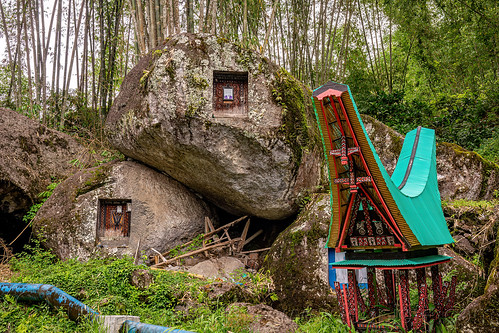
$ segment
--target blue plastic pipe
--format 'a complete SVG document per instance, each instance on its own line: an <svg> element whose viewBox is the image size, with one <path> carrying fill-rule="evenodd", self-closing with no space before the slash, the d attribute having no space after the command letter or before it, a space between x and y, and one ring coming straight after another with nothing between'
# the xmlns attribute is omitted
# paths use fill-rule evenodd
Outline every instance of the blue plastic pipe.
<svg viewBox="0 0 499 333"><path fill-rule="evenodd" d="M9 283L0 283L0 296L6 295L10 295L21 301L45 301L56 308L61 307L65 309L70 319L77 321L81 316L100 317L99 313L55 286L46 284ZM126 320L123 325L128 333L165 333L194 333L192 332L176 329Z"/></svg>
<svg viewBox="0 0 499 333"><path fill-rule="evenodd" d="M61 307L65 309L68 314L69 318L76 321L81 316L99 316L98 312L95 311L75 298L66 293L53 285L43 284L8 283L0 283L0 295L8 294L16 298L16 300L27 301L45 301L55 307Z"/></svg>

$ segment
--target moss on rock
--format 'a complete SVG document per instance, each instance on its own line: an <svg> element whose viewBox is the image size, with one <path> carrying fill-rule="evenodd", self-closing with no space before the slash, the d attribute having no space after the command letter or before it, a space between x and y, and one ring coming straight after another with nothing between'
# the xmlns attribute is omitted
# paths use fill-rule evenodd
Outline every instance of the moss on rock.
<svg viewBox="0 0 499 333"><path fill-rule="evenodd" d="M495 257L490 266L489 274L484 294L476 299L469 305L464 310L459 316L456 325L459 332L495 332L499 331L499 244L497 244L495 250ZM498 231L497 237L499 237L499 233Z"/></svg>
<svg viewBox="0 0 499 333"><path fill-rule="evenodd" d="M292 316L297 315L308 309L316 311L332 311L337 307L334 296L329 291L327 264L327 250L325 246L328 233L330 219L329 194L325 193L313 194L311 199L294 222L278 236L264 262L264 268L268 270L273 278L279 300L276 306L282 311Z"/></svg>

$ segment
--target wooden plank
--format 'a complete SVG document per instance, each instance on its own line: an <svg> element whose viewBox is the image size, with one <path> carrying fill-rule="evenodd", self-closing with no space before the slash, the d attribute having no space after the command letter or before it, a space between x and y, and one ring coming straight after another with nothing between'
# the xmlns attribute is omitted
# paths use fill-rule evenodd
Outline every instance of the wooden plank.
<svg viewBox="0 0 499 333"><path fill-rule="evenodd" d="M234 243L241 240L239 239L241 238L236 238L229 241L228 241L214 245L199 249L167 260L151 267L158 267L166 265L174 262L180 259L198 254L205 251L225 246L229 246Z"/></svg>
<svg viewBox="0 0 499 333"><path fill-rule="evenodd" d="M269 246L268 248L264 248L255 250L247 251L240 252L240 254L245 254L256 253L266 251L271 249Z"/></svg>
<svg viewBox="0 0 499 333"><path fill-rule="evenodd" d="M247 218L247 216L243 216L243 217L237 219L229 223L214 230L203 236L205 239L210 237L214 234L226 228L228 228ZM181 248L189 245L193 243L193 241L189 241L189 242L182 244ZM168 255L172 250L171 250L161 254L164 256Z"/></svg>
<svg viewBox="0 0 499 333"><path fill-rule="evenodd" d="M209 230L206 230L206 233L214 231L215 229L209 217L206 216L205 219L205 221L208 226Z"/></svg>
<svg viewBox="0 0 499 333"><path fill-rule="evenodd" d="M160 252L153 248L150 249L158 254L159 255L155 257L160 257L164 263L166 260L166 259Z"/></svg>
<svg viewBox="0 0 499 333"><path fill-rule="evenodd" d="M249 243L254 239L260 235L264 231L261 229L258 231L250 237L245 241L243 242L243 246Z"/></svg>
<svg viewBox="0 0 499 333"><path fill-rule="evenodd" d="M250 224L250 219L249 217L245 225L245 226L241 235L241 241L238 246L237 251L238 252L240 252L243 248L245 244L246 239L248 232Z"/></svg>

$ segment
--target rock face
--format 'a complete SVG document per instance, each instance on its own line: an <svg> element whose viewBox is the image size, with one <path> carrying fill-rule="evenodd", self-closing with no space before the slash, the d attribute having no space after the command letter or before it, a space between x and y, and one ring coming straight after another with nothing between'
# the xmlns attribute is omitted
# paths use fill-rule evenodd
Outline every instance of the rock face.
<svg viewBox="0 0 499 333"><path fill-rule="evenodd" d="M4 108L0 108L0 150L2 155L0 159L0 214L11 214L20 219L32 204L38 201L37 194L45 190L48 185L56 179L64 179L77 170L69 162L77 158L84 164L89 160L84 147L79 144L70 136L51 129L14 111Z"/></svg>
<svg viewBox="0 0 499 333"><path fill-rule="evenodd" d="M496 231L497 227L495 225L499 219L499 201L493 201L469 202L455 201L453 202L444 202L443 207L444 214L450 230L455 242L453 245L454 250L461 255L474 260L480 259L482 266L487 270L494 257L494 251L496 240Z"/></svg>
<svg viewBox="0 0 499 333"><path fill-rule="evenodd" d="M170 38L163 47L144 57L125 79L106 121L106 128L111 143L125 155L165 172L228 212L235 214L246 214L274 220L286 218L297 212L299 196L318 183L320 171L319 154L316 148L317 136L310 132L316 126L308 91L294 78L256 53L210 35L181 34ZM223 95L225 90L235 96Z"/></svg>
<svg viewBox="0 0 499 333"><path fill-rule="evenodd" d="M456 301L454 307L454 313L459 313L477 297L483 293L485 282L485 272L481 267L471 262L464 257L452 250L449 246L438 248L438 253L441 255L448 256L454 258L448 263L439 265L439 269L443 276L451 276L455 275L457 278L458 287L456 287Z"/></svg>
<svg viewBox="0 0 499 333"><path fill-rule="evenodd" d="M172 248L204 231L204 218L211 215L207 206L195 195L182 185L169 177L138 163L127 161L125 162L113 162L79 172L59 185L37 213L33 228L44 240L46 246L51 249L61 258L77 258L85 261L94 254L113 255L137 255L149 254L152 248L161 251Z"/></svg>
<svg viewBox="0 0 499 333"><path fill-rule="evenodd" d="M442 142L444 143L437 143L437 168L439 189L442 199L490 200L494 198L494 191L499 188L499 166L491 162L484 160L481 156L474 152L468 151L458 145ZM364 123L368 134L384 166L390 174L393 172L402 146L404 137L400 134L382 123L367 115L363 115L362 119Z"/></svg>
<svg viewBox="0 0 499 333"><path fill-rule="evenodd" d="M275 285L275 289L279 299L278 308L288 314L293 316L302 312L307 308L317 310L330 311L336 308L336 298L330 291L328 279L328 251L325 247L331 218L330 211L330 197L328 193L313 194L310 202L302 211L295 222L278 236L264 262L264 269L269 270Z"/></svg>
<svg viewBox="0 0 499 333"><path fill-rule="evenodd" d="M499 245L496 245L495 254L495 258L491 265L487 282L484 294L476 299L461 312L456 323L456 327L459 332L495 332L499 331ZM499 238L499 232L497 236Z"/></svg>
<svg viewBox="0 0 499 333"><path fill-rule="evenodd" d="M252 323L250 327L251 331L257 333L289 333L298 331L298 325L285 314L267 305L261 304L253 305L246 303L234 303L228 307L228 313L237 314L239 313L241 320Z"/></svg>

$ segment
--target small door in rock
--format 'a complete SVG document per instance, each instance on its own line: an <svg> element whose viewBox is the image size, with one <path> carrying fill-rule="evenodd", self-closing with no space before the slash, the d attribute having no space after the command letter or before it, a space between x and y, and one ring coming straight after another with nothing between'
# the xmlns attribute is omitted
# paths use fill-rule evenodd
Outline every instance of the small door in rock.
<svg viewBox="0 0 499 333"><path fill-rule="evenodd" d="M131 209L131 200L100 200L100 209L97 233L99 240L117 240L129 237L130 233Z"/></svg>
<svg viewBox="0 0 499 333"><path fill-rule="evenodd" d="M214 117L247 117L248 95L248 73L222 72L213 72L213 91Z"/></svg>

